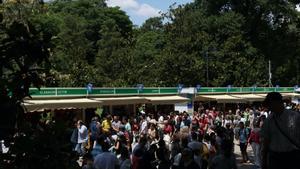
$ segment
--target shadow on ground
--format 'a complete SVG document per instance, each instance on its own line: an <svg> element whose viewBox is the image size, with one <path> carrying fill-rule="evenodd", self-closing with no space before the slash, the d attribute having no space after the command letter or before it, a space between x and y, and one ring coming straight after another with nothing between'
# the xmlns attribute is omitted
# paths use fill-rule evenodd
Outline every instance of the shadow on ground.
<svg viewBox="0 0 300 169"><path fill-rule="evenodd" d="M257 168L253 163L254 159L253 161L253 152L251 146L248 146L247 150L250 161L250 163L242 163L242 158L240 150L238 143L236 143L235 146L235 152L234 150L236 157L236 158L238 169L257 169Z"/></svg>

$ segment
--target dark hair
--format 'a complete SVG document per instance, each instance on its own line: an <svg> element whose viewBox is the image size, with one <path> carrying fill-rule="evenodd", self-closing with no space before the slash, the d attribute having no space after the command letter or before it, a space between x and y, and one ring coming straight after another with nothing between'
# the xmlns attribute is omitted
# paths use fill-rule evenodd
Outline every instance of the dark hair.
<svg viewBox="0 0 300 169"><path fill-rule="evenodd" d="M255 127L259 127L260 125L261 119L257 120L256 120L253 125Z"/></svg>
<svg viewBox="0 0 300 169"><path fill-rule="evenodd" d="M198 141L201 142L202 142L203 138L203 134L199 133L198 136Z"/></svg>
<svg viewBox="0 0 300 169"><path fill-rule="evenodd" d="M128 118L127 117L123 117L122 121L123 120L125 121L128 122Z"/></svg>
<svg viewBox="0 0 300 169"><path fill-rule="evenodd" d="M265 107L269 107L272 102L274 101L278 101L282 102L283 101L282 96L279 92L271 92L269 93L268 93L263 103L263 104Z"/></svg>
<svg viewBox="0 0 300 169"><path fill-rule="evenodd" d="M226 129L222 127L217 127L216 130L217 137L218 136L222 137L226 130Z"/></svg>
<svg viewBox="0 0 300 169"><path fill-rule="evenodd" d="M194 140L197 140L197 133L196 132L192 132L191 134L191 138Z"/></svg>
<svg viewBox="0 0 300 169"><path fill-rule="evenodd" d="M210 135L206 133L204 136L204 140L210 141Z"/></svg>
<svg viewBox="0 0 300 169"><path fill-rule="evenodd" d="M190 158L194 157L193 156L193 152L192 149L188 148L184 148L182 151L182 155L185 156L189 157Z"/></svg>
<svg viewBox="0 0 300 169"><path fill-rule="evenodd" d="M106 139L107 138L103 135L102 135L98 137L97 140L98 144L100 144L102 148L103 151L108 151L110 147L108 146L110 146Z"/></svg>
<svg viewBox="0 0 300 169"><path fill-rule="evenodd" d="M89 153L86 153L83 158L86 160L93 160L93 156Z"/></svg>
<svg viewBox="0 0 300 169"><path fill-rule="evenodd" d="M149 151L151 151L153 153L158 149L156 144L152 144L152 146L151 144L148 150Z"/></svg>
<svg viewBox="0 0 300 169"><path fill-rule="evenodd" d="M188 148L188 144L189 142L188 137L183 137L181 140L182 149L183 148Z"/></svg>
<svg viewBox="0 0 300 169"><path fill-rule="evenodd" d="M122 147L120 151L121 157L129 158L129 152L127 148L126 147Z"/></svg>
<svg viewBox="0 0 300 169"><path fill-rule="evenodd" d="M103 152L108 152L110 147L110 145L107 140L104 140L101 145Z"/></svg>
<svg viewBox="0 0 300 169"><path fill-rule="evenodd" d="M139 143L144 144L148 143L146 142L148 141L146 136L145 135L141 135L139 141Z"/></svg>
<svg viewBox="0 0 300 169"><path fill-rule="evenodd" d="M158 143L159 147L165 147L166 146L165 141L161 139L161 141L160 139Z"/></svg>
<svg viewBox="0 0 300 169"><path fill-rule="evenodd" d="M78 120L78 122L81 126L82 125L84 124L82 120Z"/></svg>

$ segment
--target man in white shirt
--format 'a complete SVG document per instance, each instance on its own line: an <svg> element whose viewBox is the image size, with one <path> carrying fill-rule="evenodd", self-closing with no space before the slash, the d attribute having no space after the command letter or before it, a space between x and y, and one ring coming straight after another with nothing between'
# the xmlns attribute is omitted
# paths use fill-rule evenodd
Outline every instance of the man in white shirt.
<svg viewBox="0 0 300 169"><path fill-rule="evenodd" d="M146 119L144 119L146 118L142 116L141 119L142 117L141 123L140 134L147 134L148 129L147 126L148 124Z"/></svg>
<svg viewBox="0 0 300 169"><path fill-rule="evenodd" d="M158 125L161 130L163 130L165 126L164 121L164 117L161 115L160 114L158 121Z"/></svg>
<svg viewBox="0 0 300 169"><path fill-rule="evenodd" d="M112 126L113 132L114 134L119 132L119 128L121 124L121 121L119 120L119 116L114 116L114 120L112 122Z"/></svg>
<svg viewBox="0 0 300 169"><path fill-rule="evenodd" d="M78 133L78 139L77 144L75 148L75 149L81 156L85 154L85 147L88 141L88 132L87 128L80 119L77 123Z"/></svg>

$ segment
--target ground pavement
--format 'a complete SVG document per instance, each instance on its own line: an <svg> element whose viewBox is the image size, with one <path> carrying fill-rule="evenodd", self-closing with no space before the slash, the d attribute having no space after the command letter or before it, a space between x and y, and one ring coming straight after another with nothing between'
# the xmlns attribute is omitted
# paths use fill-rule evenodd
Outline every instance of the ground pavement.
<svg viewBox="0 0 300 169"><path fill-rule="evenodd" d="M253 152L251 146L248 145L247 149L248 155L250 159L251 162L249 163L242 163L242 158L240 150L238 143L239 142L235 142L235 144L234 151L237 159L237 163L238 169L257 169L253 163L254 159L253 158Z"/></svg>

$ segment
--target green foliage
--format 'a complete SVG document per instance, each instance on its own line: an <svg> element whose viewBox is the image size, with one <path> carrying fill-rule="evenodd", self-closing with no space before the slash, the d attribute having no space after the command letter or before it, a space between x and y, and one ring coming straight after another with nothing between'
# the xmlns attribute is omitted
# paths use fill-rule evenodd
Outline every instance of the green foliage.
<svg viewBox="0 0 300 169"><path fill-rule="evenodd" d="M268 60L272 61L273 82L282 86L288 86L299 83L299 49L299 13L294 9L298 1L284 1L276 2L263 0L245 1L221 0L212 1L198 0L189 4L171 7L168 12L159 17L149 18L141 27L134 27L125 12L116 7L112 8L107 6L104 0L57 0L46 3L43 7L38 7L33 11L18 7L26 13L35 13L28 18L38 32L43 32L42 37L53 44L49 46L50 54L51 70L46 72L46 86L84 86L91 81L96 87L107 86L134 86L138 83L142 83L146 86L176 86L179 82L189 86L194 86L199 83L204 87L208 81L208 86L224 86L231 84L235 86L268 85ZM18 16L16 12L11 12L6 18ZM12 5L7 10L15 11ZM41 9L43 13L36 12ZM50 68L49 64L44 65Z"/></svg>
<svg viewBox="0 0 300 169"><path fill-rule="evenodd" d="M47 16L51 16L55 18L59 21L58 25L59 31L56 35L56 39L53 41L56 47L52 51L50 59L53 64L52 68L55 73L54 77L60 86L84 86L91 81L95 86L112 85L126 85L128 81L124 81L126 68L124 66L129 57L128 53L132 34L132 24L127 15L122 11L117 8L108 8L104 2L100 0L83 0L73 1L57 0L48 4L48 9Z"/></svg>
<svg viewBox="0 0 300 169"><path fill-rule="evenodd" d="M48 65L49 50L51 46L51 38L47 36L42 30L36 29L35 24L27 18L31 15L28 13L28 3L23 5L18 3L16 4L2 4L3 12L2 10L3 21L1 22L0 41L0 90L3 91L8 90L4 95L11 93L12 99L19 100L26 96L29 96L28 88L32 86L39 87L42 85L42 80L40 77L40 70L44 68L47 63ZM27 10L21 11L13 10L16 8L26 8Z"/></svg>
<svg viewBox="0 0 300 169"><path fill-rule="evenodd" d="M58 120L53 123L40 127L39 114L31 114L30 119L28 118L20 104L26 96L30 96L29 87L39 87L43 85L50 67L49 60L51 50L55 46L52 44L53 36L59 32L56 26L56 22L50 23L49 21L58 21L54 18L49 16L43 15L43 5L33 1L17 1L15 2L8 2L1 5L1 16L3 16L0 26L0 99L0 111L1 115L0 122L0 140L4 140L9 148L9 152L5 154L0 153L0 168L11 169L35 169L39 168L50 169L56 169L65 168L72 169L79 168L74 158L70 152L71 148L67 138L69 134L65 125L66 123Z"/></svg>
<svg viewBox="0 0 300 169"><path fill-rule="evenodd" d="M74 168L69 145L64 137L68 133L62 123L58 122L45 126L45 130L41 131L37 126L38 118L34 119L34 125L29 125L25 119L23 110L20 104L24 97L30 96L29 87L52 86L65 86L82 87L91 82L95 87L126 86L134 86L140 82L147 86L175 86L179 83L191 86L198 84L212 86L225 86L229 84L236 86L268 85L268 61L272 60L273 83L283 86L292 86L299 83L300 63L299 37L300 14L295 8L300 1L296 0L275 1L261 0L246 1L242 0L196 0L192 3L170 8L168 12L159 17L150 18L140 27L134 27L126 13L118 8L107 7L105 0L57 0L44 3L40 1L20 0L22 1L11 1L1 4L0 17L0 108L2 114L0 121L0 139L12 139L14 144L9 155L1 158L11 161L0 160L0 168ZM12 136L16 122L18 127L16 138Z"/></svg>

